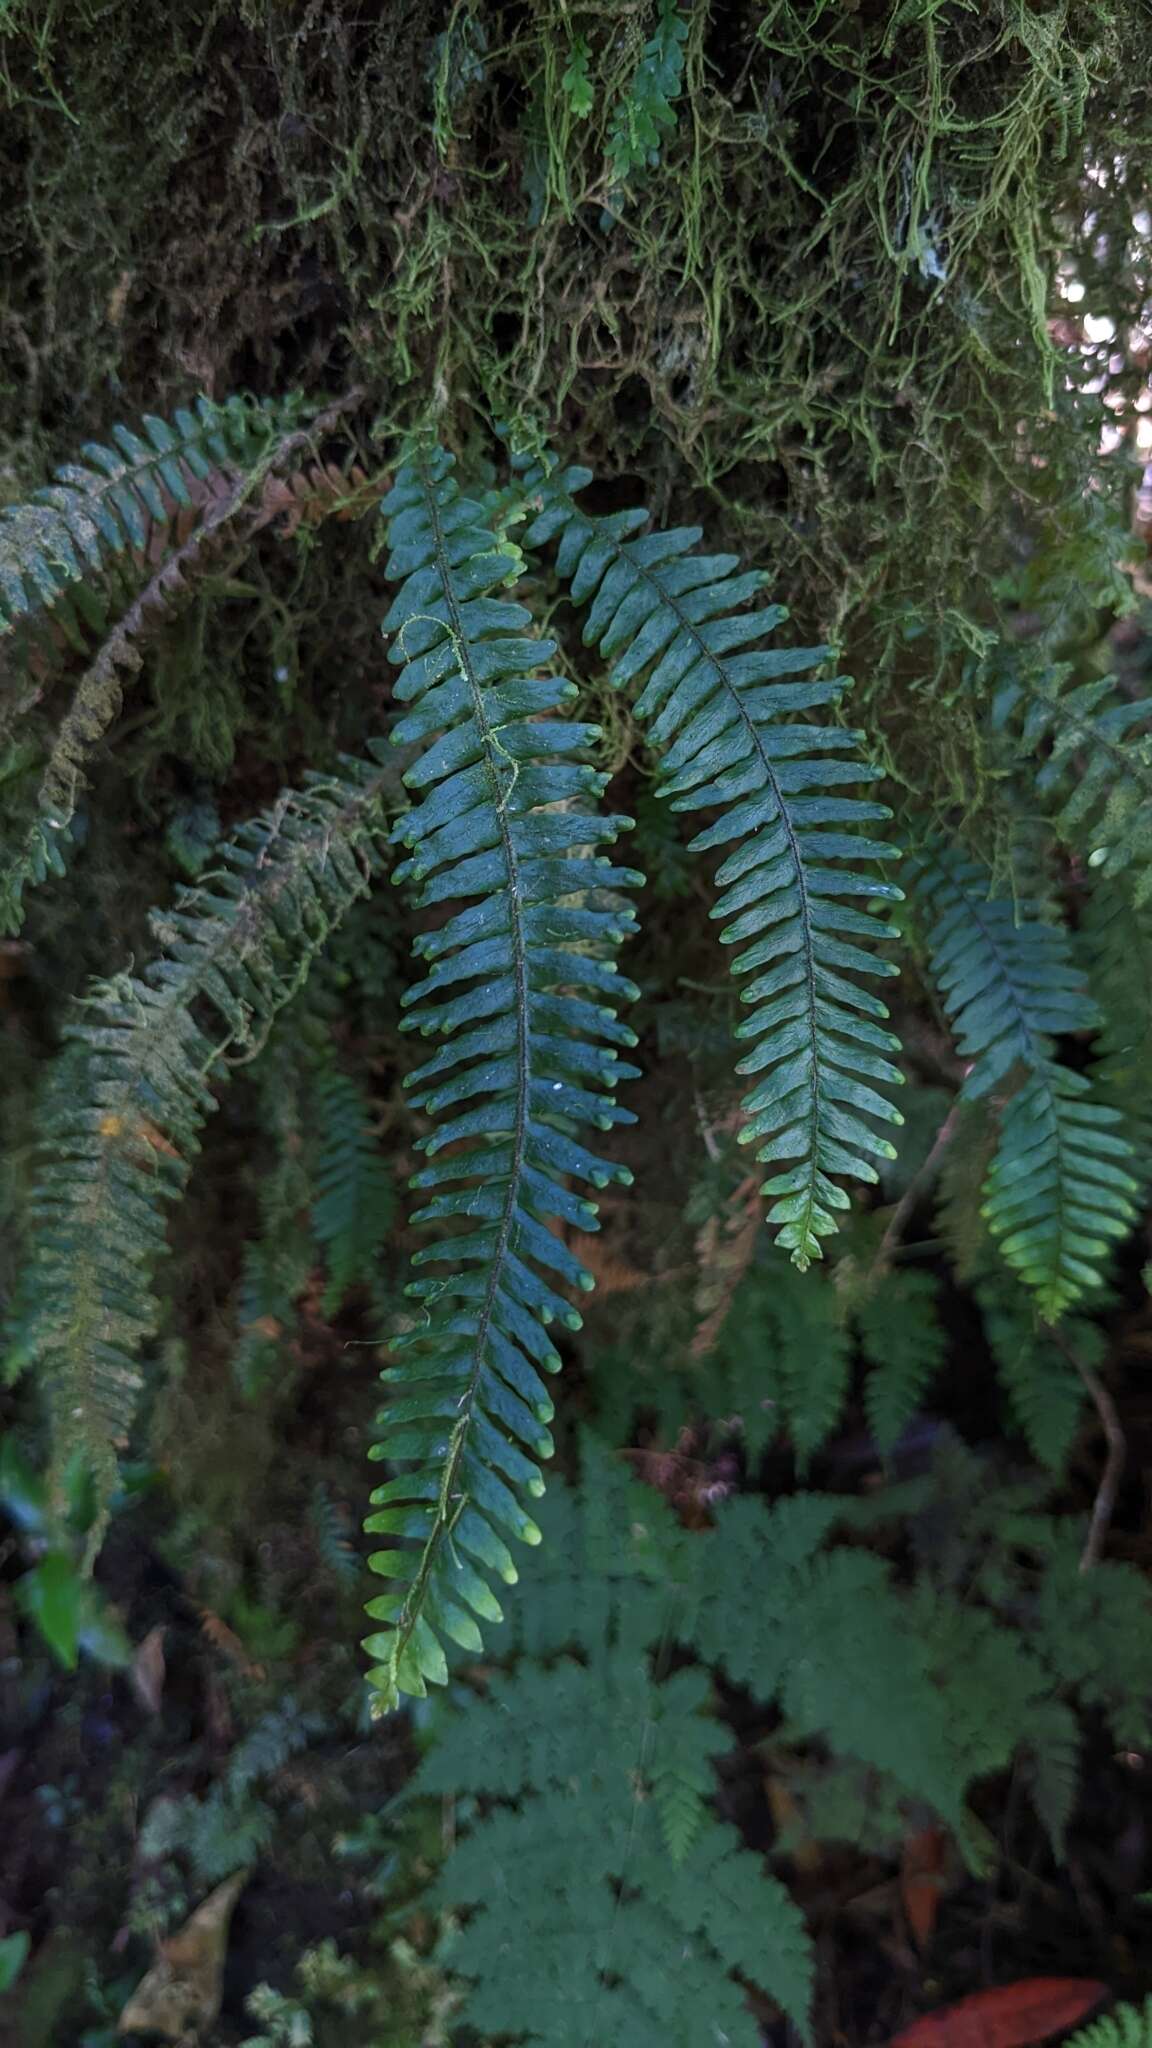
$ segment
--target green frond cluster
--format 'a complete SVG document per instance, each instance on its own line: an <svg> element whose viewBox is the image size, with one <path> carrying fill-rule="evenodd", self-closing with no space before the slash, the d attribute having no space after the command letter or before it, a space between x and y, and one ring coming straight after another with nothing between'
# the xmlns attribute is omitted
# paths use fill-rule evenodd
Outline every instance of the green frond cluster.
<svg viewBox="0 0 1152 2048"><path fill-rule="evenodd" d="M903 892L862 872L866 862L893 857L893 848L862 833L891 815L886 806L841 793L877 774L855 751L860 735L794 716L838 703L847 678L812 678L828 648L764 648L765 636L786 616L781 608L743 609L765 584L761 571L741 573L737 556L693 554L701 530L681 528L630 539L648 520L642 509L600 517L582 511L573 498L591 479L584 468L558 472L523 464L526 495L535 512L526 534L527 547L558 541L557 567L577 603L592 604L583 638L610 659L617 688L644 681L634 708L661 753L661 792L676 810L708 809L720 815L690 842L697 852L733 846L717 871L722 942L740 947L731 968L752 1011L738 1035L760 1042L739 1064L740 1073L765 1075L743 1104L748 1120L740 1136L764 1162L794 1161L763 1184L780 1243L803 1269L850 1202L836 1175L876 1182L875 1160L895 1156L874 1125L902 1121L878 1087L901 1081L885 1007L856 977L895 974L896 968L867 948L892 936L886 923L858 903L897 901Z"/></svg>
<svg viewBox="0 0 1152 2048"><path fill-rule="evenodd" d="M622 182L633 172L657 164L663 140L676 124L675 104L682 88L688 21L677 0L658 0L657 19L652 36L646 41L638 65L613 114L607 141L609 167L614 178Z"/></svg>
<svg viewBox="0 0 1152 2048"><path fill-rule="evenodd" d="M1051 803L1054 827L1067 844L1087 851L1089 867L1108 880L1126 874L1138 907L1152 899L1152 698L1129 699L1119 693L1113 675L1073 683L1069 666L1031 666L1022 657L1007 663L1007 672L997 679L991 710L993 731L1010 735L1015 758L1028 762L1034 789Z"/></svg>
<svg viewBox="0 0 1152 2048"><path fill-rule="evenodd" d="M911 860L919 898L931 920L928 941L934 975L957 1036L958 1051L969 1064L961 1093L977 1100L1021 1072L1026 1077L1001 1112L998 1144L985 1187L984 1215L1005 1259L1035 1293L1042 1314L1051 1321L1099 1282L1102 1262L1135 1218L1138 1184L1129 1170L1132 1148L1118 1132L1119 1113L1093 1098L1088 1079L1057 1061L1053 1039L1058 1034L1092 1030L1099 1018L1064 928L1045 921L1038 906L994 897L987 872L952 847L936 846Z"/></svg>
<svg viewBox="0 0 1152 2048"><path fill-rule="evenodd" d="M221 847L208 878L151 919L159 953L141 974L125 972L93 988L68 1036L80 1049L70 1094L57 1093L42 1130L43 1165L32 1203L33 1237L24 1293L31 1310L23 1341L50 1393L56 1468L61 1472L75 1452L89 1463L105 1498L116 1476L116 1451L126 1436L139 1384L138 1353L156 1329L161 1307L153 1290L153 1268L165 1248L165 1211L185 1188L205 1118L215 1105L209 1082L223 1073L230 1048L252 1049L278 1009L299 990L314 955L378 866L383 773L376 766L348 761L340 778L314 777L301 791L285 793L270 812L238 829Z"/></svg>
<svg viewBox="0 0 1152 2048"><path fill-rule="evenodd" d="M393 833L409 853L396 872L426 908L465 903L422 935L417 947L430 972L405 998L408 1028L447 1041L409 1080L410 1102L438 1121L422 1145L430 1160L412 1184L427 1199L413 1220L457 1227L417 1254L416 1264L449 1268L411 1283L419 1320L397 1340L376 1456L411 1466L375 1491L368 1531L394 1539L370 1563L397 1586L368 1608L387 1628L369 1639L373 1683L387 1701L448 1675L441 1637L480 1649L478 1621L500 1618L486 1572L512 1583L517 1574L505 1537L539 1541L521 1498L543 1492L538 1462L549 1455L552 1403L541 1377L561 1364L547 1325L578 1328L580 1319L554 1284L593 1284L561 1232L595 1227L596 1206L567 1188L568 1175L598 1189L630 1176L588 1152L573 1133L632 1119L612 1098L617 1082L637 1072L614 1049L636 1042L612 1007L635 993L609 957L634 924L615 896L641 878L592 851L631 822L594 811L605 778L582 760L596 729L556 716L576 694L570 684L536 673L556 650L528 633L530 613L496 595L518 570L518 553L496 540L479 503L460 494L449 457L437 452L403 467L384 509L389 521L388 575L402 585L385 622L403 671L395 694L411 707L392 732L397 744L425 743L404 779L420 798Z"/></svg>
<svg viewBox="0 0 1152 2048"><path fill-rule="evenodd" d="M1104 1348L1102 1333L1082 1317L1067 1320L1063 1333L1067 1349L1061 1348L1047 1331L1035 1327L1026 1302L1009 1276L1000 1271L978 1282L975 1292L986 1337L1016 1423L1039 1463L1055 1473L1062 1470L1084 1410L1085 1390L1072 1357L1091 1367L1099 1366Z"/></svg>

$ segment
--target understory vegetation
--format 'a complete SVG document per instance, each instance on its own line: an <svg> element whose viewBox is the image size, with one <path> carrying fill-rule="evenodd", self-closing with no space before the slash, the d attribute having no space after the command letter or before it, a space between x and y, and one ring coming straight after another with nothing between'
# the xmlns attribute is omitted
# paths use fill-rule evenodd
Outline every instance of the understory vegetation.
<svg viewBox="0 0 1152 2048"><path fill-rule="evenodd" d="M496 4L496 0L200 0L175 14L122 0L0 0L4 278L0 294L0 2033L27 2048L171 2040L190 2048L750 2048L1075 2038L1082 2048L1152 2043L1148 1209L1152 1169L1152 580L1148 572L1152 18L1128 0L905 0Z"/></svg>

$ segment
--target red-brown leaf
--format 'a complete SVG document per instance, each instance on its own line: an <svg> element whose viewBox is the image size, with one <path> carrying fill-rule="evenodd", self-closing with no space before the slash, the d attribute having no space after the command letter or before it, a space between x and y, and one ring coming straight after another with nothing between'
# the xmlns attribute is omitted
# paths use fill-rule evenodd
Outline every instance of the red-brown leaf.
<svg viewBox="0 0 1152 2048"><path fill-rule="evenodd" d="M1032 1978L972 1995L915 2022L890 2043L890 2048L1028 2048L1074 2026L1107 1996L1109 1987L1093 1980L1070 1978Z"/></svg>

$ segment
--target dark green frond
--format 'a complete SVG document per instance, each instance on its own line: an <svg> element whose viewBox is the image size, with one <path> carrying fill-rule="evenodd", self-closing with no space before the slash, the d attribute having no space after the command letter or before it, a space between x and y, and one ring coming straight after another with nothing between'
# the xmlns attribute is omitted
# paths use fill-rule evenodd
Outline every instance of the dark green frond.
<svg viewBox="0 0 1152 2048"><path fill-rule="evenodd" d="M373 1131L369 1104L357 1083L328 1058L321 1064L313 1083L319 1144L314 1168L315 1196L312 1211L312 1227L325 1253L328 1274L323 1306L328 1314L338 1308L350 1289L371 1279L396 1210L394 1176Z"/></svg>
<svg viewBox="0 0 1152 2048"><path fill-rule="evenodd" d="M1073 2035L1066 2048L1152 2048L1152 1996L1140 2008L1130 2005L1122 2006Z"/></svg>
<svg viewBox="0 0 1152 2048"><path fill-rule="evenodd" d="M56 1469L77 1452L91 1464L102 1490L111 1486L138 1390L137 1354L156 1328L159 1306L152 1288L153 1267L165 1248L165 1210L185 1188L204 1120L215 1104L208 1082L222 1071L230 1047L256 1048L271 1017L302 985L313 957L348 906L365 890L378 861L385 771L349 761L341 779L316 777L301 791L284 794L269 813L242 827L221 847L211 875L151 920L160 951L140 975L124 973L92 989L69 1036L83 1049L75 1089L67 1099L56 1098L41 1133L45 1161L32 1205L33 1239L25 1293L34 1306L27 1342L50 1391Z"/></svg>
<svg viewBox="0 0 1152 2048"><path fill-rule="evenodd" d="M992 718L994 730L1010 733L1015 758L1026 763L1034 789L1051 802L1055 827L1067 844L1086 850L1090 867L1108 878L1127 873L1138 905L1152 898L1152 698L1130 700L1120 695L1113 675L1070 685L1071 670L1058 666L1032 667L1022 658L1011 661L993 696Z"/></svg>
<svg viewBox="0 0 1152 2048"><path fill-rule="evenodd" d="M1034 1071L1049 1059L1055 1034L1092 1029L1099 1019L1082 974L1073 960L1069 934L1064 927L1045 921L1037 904L994 897L989 873L953 847L937 843L908 860L918 899L927 914L932 971L956 1034L958 1051L970 1064L962 1091L969 1100L985 1095L1019 1065Z"/></svg>
<svg viewBox="0 0 1152 2048"><path fill-rule="evenodd" d="M1091 1098L1090 1082L1055 1059L1054 1037L1091 1028L1100 1020L1064 928L1042 920L1037 905L993 897L987 872L952 848L936 846L911 861L920 900L932 916L928 939L934 973L964 1056L970 1063L961 1093L977 1099L1023 1069L1027 1078L1001 1112L998 1144L985 1188L983 1213L1005 1259L1035 1293L1042 1315L1052 1321L1100 1280L1100 1268L1114 1240L1125 1235L1135 1218L1138 1184L1131 1172L1132 1148L1118 1132L1119 1112Z"/></svg>
<svg viewBox="0 0 1152 2048"><path fill-rule="evenodd" d="M301 409L297 401L256 405L236 399L221 407L201 399L193 413L177 413L175 430L152 416L144 421L147 441L117 428L118 448L86 447L87 466L71 465L58 472L58 484L0 515L0 645L8 633L5 668L14 679L26 668L35 679L30 695L34 701L53 662L43 631L48 624L90 658L74 687L71 703L48 743L33 814L4 855L0 875L0 931L15 932L21 926L25 891L64 871L69 835L87 760L120 711L125 681L141 668L140 642L149 625L168 611L212 540L251 497L263 471L305 437L290 430Z"/></svg>
<svg viewBox="0 0 1152 2048"><path fill-rule="evenodd" d="M1070 1070L1046 1061L1011 1099L1003 1112L1000 1143L986 1186L985 1216L1006 1260L1035 1293L1041 1313L1051 1322L1100 1284L1102 1268L1117 1241L1126 1236L1137 1221L1139 1184L1129 1169L1133 1150L1119 1132L1120 1112L1092 1100L1089 1080Z"/></svg>
<svg viewBox="0 0 1152 2048"><path fill-rule="evenodd" d="M408 1027L447 1041L410 1079L410 1100L438 1121L422 1145L430 1160L412 1183L427 1198L414 1220L448 1226L415 1261L447 1268L412 1283L420 1320L397 1342L377 1456L409 1465L375 1492L367 1529L394 1540L370 1562L397 1587L368 1608L388 1628L369 1639L374 1682L386 1700L447 1677L442 1636L479 1650L478 1621L500 1617L485 1573L515 1581L507 1536L534 1543L539 1535L521 1502L543 1491L538 1462L549 1455L552 1405L541 1376L561 1363L547 1325L580 1326L558 1285L593 1285L561 1231L595 1228L596 1206L568 1189L569 1176L597 1189L630 1176L588 1152L574 1133L631 1119L612 1099L617 1081L636 1072L613 1049L635 1043L612 1006L635 993L609 957L633 926L613 894L641 878L592 853L630 821L591 809L605 779L582 759L595 730L557 717L576 692L556 677L537 674L554 647L529 635L530 614L497 595L519 566L516 551L498 543L477 502L459 495L448 458L438 453L403 468L388 501L391 577L405 580L385 622L404 670L395 694L411 706L392 736L425 749L404 779L420 798L393 834L410 853L396 872L426 908L460 904L417 942L429 974L406 998Z"/></svg>
<svg viewBox="0 0 1152 2048"><path fill-rule="evenodd" d="M540 466L526 468L525 491L535 512L525 544L559 543L558 568L577 602L592 602L584 638L609 658L618 687L645 679L635 707L661 752L661 791L677 810L710 809L719 815L691 843L696 851L732 846L716 873L723 892L712 914L726 921L720 939L739 948L731 966L753 1011L737 1035L759 1041L737 1071L765 1076L743 1103L749 1118L741 1135L763 1162L795 1162L763 1184L780 1243L803 1269L850 1201L837 1176L876 1182L875 1159L895 1156L874 1125L902 1121L879 1088L901 1081L884 1004L856 978L897 972L869 949L892 935L886 923L860 904L899 899L902 891L863 872L870 861L893 857L891 846L862 834L891 815L886 806L842 793L877 774L856 752L857 734L796 716L837 703L848 679L813 677L828 648L764 648L765 636L786 616L780 608L743 609L765 586L762 572L741 572L736 555L697 555L698 528L628 538L648 522L643 509L597 518L581 510L572 496L591 479L581 468L550 475Z"/></svg>
<svg viewBox="0 0 1152 2048"><path fill-rule="evenodd" d="M80 460L57 469L55 482L35 493L30 501L0 511L0 636L21 623L50 610L64 627L85 610L84 587L102 579L117 556L146 550L156 524L167 526L176 510L200 505L221 473L251 467L300 416L300 400L254 402L235 397L220 405L201 397L190 410L177 410L172 425L149 414L142 423L142 436L120 425L112 431L115 445L85 444Z"/></svg>
<svg viewBox="0 0 1152 2048"><path fill-rule="evenodd" d="M1086 891L1079 922L1080 955L1101 1020L1094 1047L1093 1088L1099 1099L1121 1113L1124 1131L1134 1147L1137 1170L1145 1184L1152 1178L1152 904L1135 910L1122 883L1099 881Z"/></svg>
<svg viewBox="0 0 1152 2048"><path fill-rule="evenodd" d="M946 1342L937 1283L932 1275L916 1271L886 1273L856 1310L860 1344L868 1369L863 1395L869 1427L878 1450L887 1458L914 1417L922 1397L943 1364Z"/></svg>

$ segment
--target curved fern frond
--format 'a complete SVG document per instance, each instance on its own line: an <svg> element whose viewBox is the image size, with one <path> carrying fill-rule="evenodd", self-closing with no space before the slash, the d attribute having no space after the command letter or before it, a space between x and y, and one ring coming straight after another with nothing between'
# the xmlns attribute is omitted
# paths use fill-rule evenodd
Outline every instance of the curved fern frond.
<svg viewBox="0 0 1152 2048"><path fill-rule="evenodd" d="M1115 676L1105 676L1069 686L1071 671L1063 666L1030 667L1022 660L1013 661L995 689L992 705L992 725L997 732L1011 731L1015 755L1029 763L1030 787L1053 801L1053 825L1067 844L1088 849L1089 865L1110 878L1130 870L1137 905L1152 899L1152 699L1126 700L1117 693Z"/></svg>
<svg viewBox="0 0 1152 2048"><path fill-rule="evenodd" d="M588 1289L593 1281L553 1226L595 1228L595 1206L567 1190L568 1175L598 1188L631 1176L587 1152L572 1131L632 1119L611 1098L617 1081L636 1072L612 1048L636 1043L610 1005L635 993L606 957L632 929L632 916L604 897L641 879L589 854L631 822L588 809L606 779L580 758L597 729L551 717L575 695L572 685L535 673L555 648L526 634L531 615L496 595L519 565L517 552L497 543L478 503L461 496L441 453L404 467L388 500L391 575L405 580L384 624L405 667L396 694L413 705L392 737L426 746L405 779L421 798L394 830L410 854L397 871L429 909L470 899L417 942L431 972L407 997L409 1027L448 1041L411 1079L411 1100L440 1121L422 1144L431 1162L412 1183L429 1197L414 1221L465 1225L416 1255L451 1270L412 1283L422 1319L400 1339L401 1361L385 1372L391 1398L380 1418L384 1437L371 1455L412 1464L375 1492L367 1530L395 1540L370 1563L397 1586L367 1610L389 1626L367 1640L374 1684L387 1702L448 1676L441 1636L478 1650L477 1621L500 1617L484 1571L511 1582L517 1575L505 1537L539 1540L521 1499L543 1491L537 1462L550 1454L551 1403L540 1375L561 1363L546 1325L580 1326L553 1279Z"/></svg>
<svg viewBox="0 0 1152 2048"><path fill-rule="evenodd" d="M0 636L18 622L21 632L9 642L6 668L14 674L26 666L36 682L27 701L34 701L52 665L50 650L35 643L46 619L90 659L74 687L71 704L49 742L32 816L0 873L0 932L20 929L25 890L64 872L68 833L89 757L120 711L124 683L142 668L140 645L149 628L167 615L198 569L201 573L246 506L254 505L246 537L275 516L281 499L266 502L273 470L356 400L354 393L304 428L294 427L300 401L252 407L237 399L219 408L202 399L195 413L177 413L177 433L157 418L145 420L148 442L118 428L119 449L85 448L90 466L60 470L58 485L0 516L0 561L6 544L11 573L2 596L13 599L6 612L0 603ZM330 484L317 509L334 506ZM25 581L13 565L25 559ZM47 573L57 557L57 581Z"/></svg>
<svg viewBox="0 0 1152 2048"><path fill-rule="evenodd" d="M368 1101L355 1080L336 1066L329 1055L318 1068L313 1087L320 1141L314 1169L315 1197L312 1208L312 1228L326 1254L327 1280L323 1298L324 1313L332 1314L352 1288L368 1281L392 1220L395 1204L394 1178L374 1133Z"/></svg>
<svg viewBox="0 0 1152 2048"><path fill-rule="evenodd" d="M984 1215L1005 1259L1035 1293L1043 1316L1053 1321L1100 1278L1101 1261L1134 1220L1137 1182L1128 1170L1132 1149L1116 1131L1118 1112L1089 1098L1090 1082L1056 1061L1053 1035L1092 1029L1100 1018L1072 954L1068 931L1042 920L1037 905L994 898L986 870L950 847L933 847L910 862L921 900L936 918L927 936L934 974L964 1057L971 1062L961 1093L978 1099L1022 1067L1029 1077L1001 1112L999 1141L985 1188Z"/></svg>
<svg viewBox="0 0 1152 2048"><path fill-rule="evenodd" d="M192 509L218 493L220 475L252 468L300 418L301 400L249 401L236 396L221 405L201 397L190 410L178 409L171 426L154 416L144 416L142 436L120 425L113 429L114 447L90 442L81 449L82 461L60 466L52 484L37 491L29 501L0 511L0 636L48 611L66 631L92 615L91 586L105 576L117 557L136 552L145 556L157 526L168 528L178 508Z"/></svg>
<svg viewBox="0 0 1152 2048"><path fill-rule="evenodd" d="M908 859L917 894L932 921L926 934L934 976L956 1035L958 1051L970 1064L961 1093L970 1100L984 1096L1019 1064L1035 1071L1051 1058L1053 1035L1092 1029L1100 1018L1073 956L1068 930L1045 920L1038 904L993 897L989 872L951 846L938 844Z"/></svg>
<svg viewBox="0 0 1152 2048"><path fill-rule="evenodd" d="M856 978L896 974L897 969L867 949L892 934L860 901L899 901L900 889L860 872L864 863L894 857L894 848L861 832L892 816L887 806L842 793L877 776L855 750L860 735L795 716L835 704L848 686L846 677L814 678L828 648L765 648L762 641L786 615L781 608L742 609L765 585L761 571L741 573L737 556L693 554L701 530L684 528L628 539L648 518L642 509L599 518L582 511L572 496L591 479L584 468L555 473L523 464L528 502L535 510L525 545L559 541L558 568L577 603L592 602L583 638L609 659L618 688L646 678L634 708L662 752L661 792L676 810L712 809L720 815L691 841L693 851L732 846L716 875L723 892L711 915L725 921L721 941L741 947L731 965L752 1012L737 1034L759 1042L737 1071L765 1076L743 1103L749 1118L740 1136L762 1162L795 1162L763 1183L779 1242L803 1270L850 1203L837 1175L875 1183L875 1160L896 1156L874 1125L903 1120L879 1089L903 1078L888 1056L899 1049L882 1002Z"/></svg>
<svg viewBox="0 0 1152 2048"><path fill-rule="evenodd" d="M269 813L239 828L220 850L211 875L151 921L161 951L140 976L127 972L94 987L68 1037L81 1049L75 1088L67 1097L55 1093L41 1136L46 1161L32 1202L33 1238L23 1292L32 1309L24 1344L48 1385L56 1471L78 1453L89 1465L104 1500L115 1482L117 1449L127 1432L140 1382L136 1355L157 1327L160 1308L152 1287L153 1267L165 1248L165 1209L183 1192L213 1100L209 1085L231 1047L252 1048L273 1016L301 987L313 958L378 866L386 770L348 761L340 778L314 777L302 791L285 793Z"/></svg>
<svg viewBox="0 0 1152 2048"><path fill-rule="evenodd" d="M1139 1184L1128 1168L1133 1149L1118 1133L1119 1112L1090 1099L1090 1082L1083 1076L1049 1061L1012 1097L1003 1114L1000 1145L987 1180L985 1214L1003 1256L1035 1294L1043 1317L1053 1322L1086 1293L1100 1286L1102 1263L1137 1221Z"/></svg>
<svg viewBox="0 0 1152 2048"><path fill-rule="evenodd" d="M1122 2006L1071 2037L1067 2048L1152 2048L1152 1998L1148 1998L1142 2008L1130 2005Z"/></svg>
<svg viewBox="0 0 1152 2048"><path fill-rule="evenodd" d="M1152 1177L1152 1089L1148 1086L1152 1067L1152 904L1134 909L1122 884L1115 882L1094 883L1087 892L1079 921L1079 936L1089 984L1102 1018L1094 1046L1093 1086L1098 1098L1121 1113L1125 1130L1134 1147L1139 1172L1146 1184Z"/></svg>

